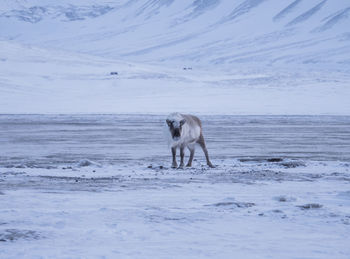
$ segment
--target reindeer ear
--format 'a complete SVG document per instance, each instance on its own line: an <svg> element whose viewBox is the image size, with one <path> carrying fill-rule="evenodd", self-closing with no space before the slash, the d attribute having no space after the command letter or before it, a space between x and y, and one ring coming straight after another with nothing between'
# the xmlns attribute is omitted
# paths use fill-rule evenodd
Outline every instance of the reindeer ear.
<svg viewBox="0 0 350 259"><path fill-rule="evenodd" d="M166 122L169 127L171 125L171 121L168 119L166 119Z"/></svg>
<svg viewBox="0 0 350 259"><path fill-rule="evenodd" d="M180 121L180 124L181 126L185 124L186 120L184 119Z"/></svg>

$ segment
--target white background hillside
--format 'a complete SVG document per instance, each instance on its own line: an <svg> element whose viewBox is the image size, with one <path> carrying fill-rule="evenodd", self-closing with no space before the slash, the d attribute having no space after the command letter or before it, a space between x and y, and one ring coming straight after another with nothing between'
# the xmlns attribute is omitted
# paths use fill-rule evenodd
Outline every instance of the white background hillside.
<svg viewBox="0 0 350 259"><path fill-rule="evenodd" d="M217 0L189 1L66 1L19 0L15 1L2 1L0 8L0 37L1 41L0 60L0 91L4 101L0 103L1 113L101 113L165 113L174 110L213 114L349 114L350 106L347 101L350 96L349 84L350 56L350 2L343 0L306 0L285 1L269 0L221 1ZM114 70L120 74L114 77L108 75ZM188 66L193 70L182 70Z"/></svg>

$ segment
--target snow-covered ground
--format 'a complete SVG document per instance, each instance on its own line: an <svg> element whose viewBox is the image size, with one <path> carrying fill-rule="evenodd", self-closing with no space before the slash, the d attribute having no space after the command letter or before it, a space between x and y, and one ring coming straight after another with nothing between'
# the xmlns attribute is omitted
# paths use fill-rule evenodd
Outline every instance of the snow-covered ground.
<svg viewBox="0 0 350 259"><path fill-rule="evenodd" d="M350 118L346 116L203 116L204 132L215 169L207 168L202 151L197 150L193 168L170 169L170 153L164 141L162 127L164 116L132 115L1 115L0 120L0 140L2 148L0 170L0 258L7 258L191 258L233 258L349 258L350 206Z"/></svg>
<svg viewBox="0 0 350 259"><path fill-rule="evenodd" d="M342 0L323 1L319 0L300 1L258 0L197 0L193 1L127 0L114 1L106 0L73 1L33 0L2 0L0 6L0 113L116 113L121 114L140 113L163 114L174 111L191 112L198 114L261 114L318 115L322 114L350 115L350 69L349 2Z"/></svg>
<svg viewBox="0 0 350 259"><path fill-rule="evenodd" d="M117 0L0 0L0 258L310 258L349 258L350 224L350 2L343 0ZM200 149L196 155L193 168L181 170L169 169L170 155L162 135L165 114L176 111L197 114L202 118L209 151L216 168L206 168Z"/></svg>
<svg viewBox="0 0 350 259"><path fill-rule="evenodd" d="M185 70L181 67L164 67L115 60L57 50L50 50L9 42L0 42L0 110L1 114L46 113L112 113L125 114L134 113L165 114L175 111L200 114L236 114L240 115L263 114L316 115L323 114L350 115L350 73L345 71L293 67L293 69L283 68L255 68L254 66L223 70L219 67ZM116 71L119 75L110 75Z"/></svg>

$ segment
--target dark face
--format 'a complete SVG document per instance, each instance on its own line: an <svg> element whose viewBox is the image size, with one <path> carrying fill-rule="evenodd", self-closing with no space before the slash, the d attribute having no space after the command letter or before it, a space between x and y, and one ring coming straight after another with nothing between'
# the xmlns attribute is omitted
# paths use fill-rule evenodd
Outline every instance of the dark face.
<svg viewBox="0 0 350 259"><path fill-rule="evenodd" d="M166 121L169 128L169 130L173 139L176 140L180 139L181 137L181 133L182 127L185 122L185 120L182 120L179 122L172 120L167 119Z"/></svg>

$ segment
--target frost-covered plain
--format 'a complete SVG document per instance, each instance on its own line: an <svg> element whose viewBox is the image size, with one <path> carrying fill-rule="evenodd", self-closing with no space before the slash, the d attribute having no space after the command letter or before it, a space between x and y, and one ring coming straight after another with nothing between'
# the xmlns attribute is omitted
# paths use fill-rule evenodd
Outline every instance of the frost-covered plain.
<svg viewBox="0 0 350 259"><path fill-rule="evenodd" d="M164 116L138 115L0 115L0 140L2 148L0 175L0 258L38 257L51 258L148 258L152 257L165 258L229 258L349 258L350 206L350 118L346 116L202 116L209 151L216 168L206 168L203 154L198 148L193 168L182 169L170 169L170 154L163 138L162 128Z"/></svg>
<svg viewBox="0 0 350 259"><path fill-rule="evenodd" d="M0 258L191 258L349 258L350 194L349 184L350 156L350 4L344 0L176 0L0 0ZM199 149L192 169L174 170L169 168L170 156L162 135L163 115L175 111L198 114L203 119L209 152L217 168L211 169L206 167Z"/></svg>

